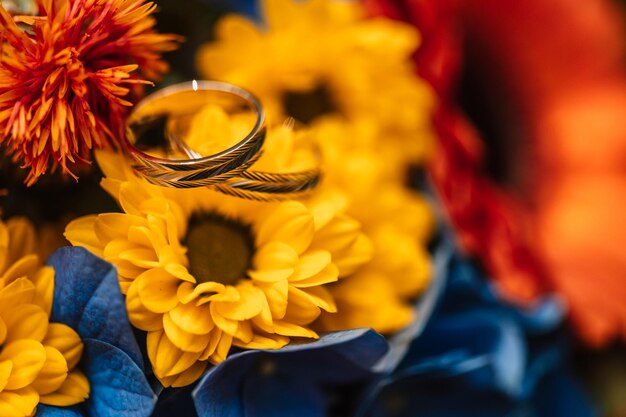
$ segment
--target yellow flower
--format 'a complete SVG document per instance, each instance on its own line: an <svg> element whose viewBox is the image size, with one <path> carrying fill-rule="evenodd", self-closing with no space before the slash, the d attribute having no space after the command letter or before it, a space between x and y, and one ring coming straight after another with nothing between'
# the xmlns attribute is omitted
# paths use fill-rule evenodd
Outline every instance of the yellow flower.
<svg viewBox="0 0 626 417"><path fill-rule="evenodd" d="M208 364L224 360L231 346L271 349L283 346L293 337L318 338L309 325L324 311L332 313L337 309L327 285L352 273L371 258L371 243L361 232L359 223L344 214L345 200L341 195L328 192L307 200L264 203L229 197L206 188L184 190L158 188L135 177L119 155L101 152L97 158L105 176L103 186L119 203L124 213L109 213L81 218L67 225L66 236L74 245L82 245L117 266L122 290L125 294L130 321L138 328L148 332L147 349L155 373L164 386L183 386L191 383L199 377ZM264 165L279 170L286 165L285 158L296 134L289 129L282 127L268 132ZM218 140L231 139L225 130Z"/></svg>
<svg viewBox="0 0 626 417"><path fill-rule="evenodd" d="M36 238L32 225L23 218L12 218L5 223L0 221L0 408L3 417L25 417L34 415L38 403L60 406L68 406L84 401L89 396L89 385L85 376L76 367L82 354L82 343L77 333L68 326L58 323L48 323L53 300L54 270L50 267L41 266L37 255Z"/></svg>
<svg viewBox="0 0 626 417"><path fill-rule="evenodd" d="M228 81L249 89L259 97L273 122L280 123L287 115L307 124L329 115L339 116L351 122L357 120L368 123L385 132L386 138L402 148L402 155L412 161L421 160L430 153L434 142L430 127L431 109L433 105L433 94L425 82L416 76L411 58L419 43L419 36L415 29L402 23L382 18L365 18L361 5L356 2L325 0L266 0L261 3L264 22L260 25L241 16L227 16L218 23L216 41L201 48L197 59L200 72L207 78ZM349 142L353 138L343 138Z"/></svg>
<svg viewBox="0 0 626 417"><path fill-rule="evenodd" d="M364 231L372 240L374 248L373 260L348 279L332 285L331 289L339 311L332 315L323 314L317 326L322 330L335 330L358 327L371 327L382 333L392 333L407 325L413 318L412 301L427 287L431 277L431 261L425 246L434 229L434 219L428 204L416 191L408 189L404 184L406 174L400 163L402 157L394 147L385 146L385 134L363 123L346 123L336 119L326 119L315 124L312 134L322 152L324 179L323 186L340 188L348 193L350 202L346 212L361 223ZM341 139L346 137L355 138L349 142Z"/></svg>
<svg viewBox="0 0 626 417"><path fill-rule="evenodd" d="M411 303L428 284L430 277L430 260L425 246L435 224L429 208L421 196L405 187L407 164L424 162L432 152L435 141L430 120L434 102L432 92L424 81L416 76L411 56L419 45L419 34L411 26L381 18L367 18L359 3L328 0L264 0L261 6L263 23L259 24L240 16L227 16L218 23L215 41L204 46L197 55L198 68L203 75L241 85L259 96L272 121L278 123L289 116L312 127L312 135L323 156L324 188L337 188L349 193L347 213L360 222L365 233L372 238L374 249L373 261L346 280L330 285L339 313L322 315L315 328L332 329L367 326L386 333L400 329L412 319Z"/></svg>

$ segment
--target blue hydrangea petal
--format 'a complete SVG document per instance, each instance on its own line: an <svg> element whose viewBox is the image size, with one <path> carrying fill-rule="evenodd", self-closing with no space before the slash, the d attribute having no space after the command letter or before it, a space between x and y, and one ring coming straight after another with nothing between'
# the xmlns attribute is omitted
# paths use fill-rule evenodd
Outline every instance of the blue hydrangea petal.
<svg viewBox="0 0 626 417"><path fill-rule="evenodd" d="M254 351L247 351L233 355L219 365L212 368L203 376L192 394L199 417L245 417L244 408L241 396L241 387L246 374L253 366L256 360Z"/></svg>
<svg viewBox="0 0 626 417"><path fill-rule="evenodd" d="M60 407L50 406L39 404L36 411L35 417L85 417L84 411L82 405L78 405L69 407Z"/></svg>
<svg viewBox="0 0 626 417"><path fill-rule="evenodd" d="M496 285L489 282L474 265L457 255L450 262L448 284L441 308L442 313L462 312L469 308L486 307L498 308L502 314L507 314L512 316L524 330L530 334L537 334L544 333L554 330L563 320L566 314L566 307L563 301L557 296L551 295L543 297L530 306L519 306L506 304Z"/></svg>
<svg viewBox="0 0 626 417"><path fill-rule="evenodd" d="M280 387L287 381L298 380L298 386L304 390L314 389L317 383L336 383L356 380L372 376L371 369L387 351L388 346L383 337L368 328L324 334L320 339L310 343L292 344L277 350L252 350L235 354L205 374L194 391L193 395L199 417L241 417L255 411L256 405L249 400L244 404L241 397L242 390L248 378L255 378L260 374L270 374L274 377L267 384L277 383ZM274 400L277 405L286 399L281 395ZM267 387L265 393L278 392ZM264 402L260 402L259 407L263 406Z"/></svg>
<svg viewBox="0 0 626 417"><path fill-rule="evenodd" d="M97 257L81 247L63 247L51 255L47 263L55 268L55 280L54 299L51 317L51 321L66 324L78 332L82 339L92 338L106 342L121 349L128 354L139 367L143 369L143 359L129 323L124 299L121 293L115 268L109 263Z"/></svg>
<svg viewBox="0 0 626 417"><path fill-rule="evenodd" d="M453 375L468 374L463 377L473 380L477 388L495 388L511 395L518 395L524 376L524 372L527 362L527 352L524 336L514 322L504 317L499 317L496 311L470 310L463 314L456 314L437 318L428 326L422 336L414 342L400 366L403 373L428 373Z"/></svg>
<svg viewBox="0 0 626 417"><path fill-rule="evenodd" d="M91 389L90 397L85 406L89 416L108 417L149 417L156 402L156 397L147 381L143 372L131 358L123 351L112 345L102 341L93 339L85 339L83 357L80 368L88 375Z"/></svg>
<svg viewBox="0 0 626 417"><path fill-rule="evenodd" d="M391 384L382 386L373 403L369 404L365 407L365 416L370 417L472 417L500 417L517 415L511 413L517 406L504 394L488 390L478 390L465 380L460 378L442 376L426 379L417 375L408 375L405 377L394 380Z"/></svg>
<svg viewBox="0 0 626 417"><path fill-rule="evenodd" d="M282 417L287 416L310 417L325 417L324 401L319 390L314 386L295 379L283 378L273 378L269 375L256 374L245 379L243 390L243 399L247 417Z"/></svg>
<svg viewBox="0 0 626 417"><path fill-rule="evenodd" d="M536 417L553 417L557 416L578 417L595 417L599 414L590 404L581 390L570 376L564 370L558 370L542 380L540 384L535 391L535 395L533 399L534 407L536 411Z"/></svg>

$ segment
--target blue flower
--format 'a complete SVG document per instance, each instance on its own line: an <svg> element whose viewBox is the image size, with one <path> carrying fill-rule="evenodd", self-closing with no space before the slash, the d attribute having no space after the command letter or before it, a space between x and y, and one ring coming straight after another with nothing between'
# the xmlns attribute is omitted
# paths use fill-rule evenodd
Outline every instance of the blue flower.
<svg viewBox="0 0 626 417"><path fill-rule="evenodd" d="M219 365L211 369L201 380L192 394L199 417L260 417L289 416L310 417L325 416L332 409L345 416L355 404L348 404L343 401L347 397L357 400L366 385L372 382L378 374L371 369L387 352L388 346L384 338L371 330L357 329L326 334L315 342L289 345L279 350L253 350L236 353Z"/></svg>
<svg viewBox="0 0 626 417"><path fill-rule="evenodd" d="M558 299L551 297L543 299L530 309L520 309L502 302L495 291L471 264L457 256L451 260L446 291L435 313L421 334L411 344L405 356L393 372L373 387L358 415L372 417L413 416L428 417L491 416L542 417L586 417L594 414L563 367L565 340L562 324L564 309Z"/></svg>
<svg viewBox="0 0 626 417"><path fill-rule="evenodd" d="M48 262L55 270L54 300L51 317L52 322L64 323L74 329L80 336L84 344L83 356L79 366L88 378L91 390L89 399L84 403L71 407L38 406L36 417L147 417L152 413L156 399L144 374L142 356L128 321L124 299L119 288L117 273L113 266L79 247L66 247L58 250L50 258Z"/></svg>

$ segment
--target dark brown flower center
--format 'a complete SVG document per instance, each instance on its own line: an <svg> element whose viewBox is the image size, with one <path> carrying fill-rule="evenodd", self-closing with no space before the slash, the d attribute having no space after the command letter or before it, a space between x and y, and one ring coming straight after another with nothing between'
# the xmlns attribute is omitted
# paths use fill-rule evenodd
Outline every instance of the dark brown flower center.
<svg viewBox="0 0 626 417"><path fill-rule="evenodd" d="M308 124L323 115L338 113L339 109L335 102L329 89L325 84L321 84L317 87L307 92L298 92L288 91L284 93L282 98L284 107L287 114L303 124Z"/></svg>
<svg viewBox="0 0 626 417"><path fill-rule="evenodd" d="M254 250L254 243L250 227L236 221L228 219L216 214L204 214L193 216L190 221L187 234L183 242L188 250L189 271L196 279L198 283L211 281L229 285L233 284L246 277L246 272L250 269Z"/></svg>

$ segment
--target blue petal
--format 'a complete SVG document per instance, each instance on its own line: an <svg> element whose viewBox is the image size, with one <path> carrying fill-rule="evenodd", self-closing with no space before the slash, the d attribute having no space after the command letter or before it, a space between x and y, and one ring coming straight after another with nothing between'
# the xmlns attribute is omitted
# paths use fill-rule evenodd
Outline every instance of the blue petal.
<svg viewBox="0 0 626 417"><path fill-rule="evenodd" d="M388 346L383 337L369 329L357 329L348 331L330 333L311 343L293 344L277 350L252 350L235 354L219 365L213 368L202 378L193 394L198 414L202 417L222 416L227 417L236 417L248 415L271 400L266 397L258 397L248 396L245 405L242 400L241 395L248 378L257 378L259 374L269 375L267 384L277 383L281 387L288 381L298 381L296 385L307 392L306 397L309 401L316 397L311 391L317 384L344 383L372 377L371 369L387 351ZM265 387L264 395L280 392L272 387ZM286 400L281 394L273 401L278 405ZM259 400L258 404L252 400Z"/></svg>
<svg viewBox="0 0 626 417"><path fill-rule="evenodd" d="M192 394L199 417L245 417L242 397L241 396L242 385L246 375L251 369L256 361L254 350L233 355L219 365L210 369L200 381Z"/></svg>
<svg viewBox="0 0 626 417"><path fill-rule="evenodd" d="M414 375L395 381L392 385L383 386L375 401L367 406L365 415L369 417L461 417L501 417L518 415L511 412L517 408L510 399L500 393L488 390L478 390L463 379L446 377L424 379Z"/></svg>
<svg viewBox="0 0 626 417"><path fill-rule="evenodd" d="M54 299L51 317L51 321L66 324L78 332L82 339L92 338L106 342L121 349L129 355L139 367L143 369L143 359L129 323L124 299L121 293L115 268L107 262L97 257L81 247L63 247L51 255L47 263L55 268L55 280Z"/></svg>
<svg viewBox="0 0 626 417"><path fill-rule="evenodd" d="M84 417L85 415L81 405L74 406L68 407L63 407L47 406L39 403L35 417Z"/></svg>
<svg viewBox="0 0 626 417"><path fill-rule="evenodd" d="M488 307L495 307L501 310L501 314L511 315L529 334L545 333L555 329L563 320L566 314L566 308L562 300L556 296L547 296L538 300L531 307L508 304L500 294L497 286L488 282L476 267L468 261L457 255L452 261L449 269L450 275L447 289L441 310L442 313L462 312L469 308Z"/></svg>
<svg viewBox="0 0 626 417"><path fill-rule="evenodd" d="M564 301L559 297L555 295L549 295L537 300L530 308L511 309L512 313L515 314L520 324L529 335L545 333L556 329L563 321L566 315L567 308Z"/></svg>
<svg viewBox="0 0 626 417"><path fill-rule="evenodd" d="M527 360L526 342L518 326L507 317L498 317L498 311L480 310L463 312L435 319L427 328L420 338L414 342L400 367L403 373L430 373L454 375L462 374L479 388L498 389L505 393L516 396L520 394Z"/></svg>
<svg viewBox="0 0 626 417"><path fill-rule="evenodd" d="M273 378L269 375L254 374L245 379L243 390L243 398L246 417L282 417L287 416L310 417L324 417L325 413L324 400L318 388L310 384L303 383L297 379L281 378Z"/></svg>
<svg viewBox="0 0 626 417"><path fill-rule="evenodd" d="M563 371L553 373L543 380L535 392L534 404L537 417L554 417L558 416L569 417L593 417L598 414L592 407L583 394L580 389L569 375Z"/></svg>
<svg viewBox="0 0 626 417"><path fill-rule="evenodd" d="M106 417L148 417L151 413L156 402L156 398L142 371L130 357L123 351L105 342L92 339L85 339L82 369L88 376L91 388L90 397L85 406L89 416Z"/></svg>

